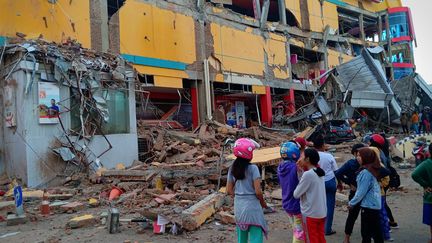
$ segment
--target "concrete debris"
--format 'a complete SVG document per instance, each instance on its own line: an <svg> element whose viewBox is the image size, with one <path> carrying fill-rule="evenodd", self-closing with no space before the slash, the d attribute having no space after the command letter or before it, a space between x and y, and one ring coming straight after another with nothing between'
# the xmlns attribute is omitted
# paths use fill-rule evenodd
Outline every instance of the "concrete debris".
<svg viewBox="0 0 432 243"><path fill-rule="evenodd" d="M77 212L84 209L85 207L86 206L82 203L78 202L72 202L64 205L60 206L61 210L66 213L70 213Z"/></svg>
<svg viewBox="0 0 432 243"><path fill-rule="evenodd" d="M7 226L12 226L21 224L25 224L28 220L28 218L24 215L8 214L7 217Z"/></svg>
<svg viewBox="0 0 432 243"><path fill-rule="evenodd" d="M86 214L86 215L75 217L70 220L67 224L67 226L73 229L85 227L93 226L99 223L100 222L99 219L90 214Z"/></svg>
<svg viewBox="0 0 432 243"><path fill-rule="evenodd" d="M215 193L208 196L201 201L191 207L187 209L182 212L182 227L187 230L195 230L200 226L220 208L224 202L225 194Z"/></svg>
<svg viewBox="0 0 432 243"><path fill-rule="evenodd" d="M219 220L224 224L234 224L236 223L235 218L236 217L232 214L228 212L222 211L218 213Z"/></svg>

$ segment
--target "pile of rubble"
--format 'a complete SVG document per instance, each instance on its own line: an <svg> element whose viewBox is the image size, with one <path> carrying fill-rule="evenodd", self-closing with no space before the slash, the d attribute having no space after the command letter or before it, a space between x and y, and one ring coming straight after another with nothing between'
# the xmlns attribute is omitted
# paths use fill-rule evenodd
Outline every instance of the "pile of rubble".
<svg viewBox="0 0 432 243"><path fill-rule="evenodd" d="M232 210L232 199L225 194L223 186L226 182L226 174L232 161L223 159L231 152L231 147L227 140L233 141L239 137L250 137L254 139L264 147L273 146L278 146L282 141L289 140L291 136L278 134L255 127L243 130L238 130L213 122L207 122L191 133L180 131L176 131L153 127L139 127L140 137L150 141L151 146L148 152L146 161L135 161L131 167L127 168L121 163L114 169L109 170L102 168L89 177L87 174L76 174L68 178L64 186L44 191L24 191L23 197L26 202L26 216L32 220L38 220L42 212L39 204L43 201L48 201L51 215L59 213L70 213L75 214L66 225L67 228L77 228L104 224L109 225L107 214L108 208L117 208L121 213L120 218L125 222L151 222L155 234L170 231L176 234L184 230L191 231L195 230L214 216L223 223L230 224L234 223L234 218ZM13 212L13 195L10 189L6 198L12 206L5 212ZM142 224L135 224L138 230L142 230Z"/></svg>
<svg viewBox="0 0 432 243"><path fill-rule="evenodd" d="M203 167L206 165L217 161L221 155L223 145L229 139L233 141L238 138L243 137L248 137L255 140L263 147L270 147L279 146L281 142L288 140L292 137L292 134L284 134L267 131L259 127L253 127L246 129L239 130L213 121L205 123L196 129L192 133L188 132L176 131L153 127L147 127L144 122L138 121L138 137L147 142L146 151L140 151L141 160L145 162L153 162L154 165L160 165L157 163L165 163L161 166L175 166L179 163L185 166L198 164L197 165ZM226 152L229 153L228 149Z"/></svg>

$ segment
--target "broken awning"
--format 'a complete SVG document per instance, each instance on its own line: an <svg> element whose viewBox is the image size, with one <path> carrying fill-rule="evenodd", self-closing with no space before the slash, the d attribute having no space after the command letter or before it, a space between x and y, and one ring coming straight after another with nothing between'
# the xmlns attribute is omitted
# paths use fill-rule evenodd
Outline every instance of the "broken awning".
<svg viewBox="0 0 432 243"><path fill-rule="evenodd" d="M338 84L341 91L346 94L351 92L351 106L357 108L384 108L388 106L392 100L394 95L389 85L386 80L384 72L379 61L374 59L367 50L363 50L360 56L357 57L346 63L339 65L336 69L335 80Z"/></svg>

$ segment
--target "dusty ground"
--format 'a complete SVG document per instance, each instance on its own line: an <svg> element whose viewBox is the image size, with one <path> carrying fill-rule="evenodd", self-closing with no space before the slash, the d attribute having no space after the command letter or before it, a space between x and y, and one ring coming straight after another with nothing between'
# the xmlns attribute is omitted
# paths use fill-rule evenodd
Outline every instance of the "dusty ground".
<svg viewBox="0 0 432 243"><path fill-rule="evenodd" d="M65 228L66 221L76 215L64 214L58 214L41 219L36 222L30 222L24 225L18 226L6 226L6 223L0 223L0 242L47 242L51 239L51 242L123 242L127 240L135 242L235 242L235 235L234 226L219 225L214 221L207 223L198 231L191 233L185 233L179 236L168 235L155 235L149 230L145 230L138 234L136 224L128 225L126 224L122 225L122 233L109 235L103 226L93 226L81 229L67 230ZM392 209L395 216L400 225L400 229L394 230L392 235L396 242L414 242L418 243L427 242L428 238L428 228L421 224L422 208L421 190L410 178L411 170L399 170L402 178L402 184L406 190L403 191L391 192L388 198L389 204ZM290 242L291 236L287 218L281 208L277 208L277 213L266 216L270 225L271 231L267 242ZM347 213L343 207L337 207L335 214L334 230L338 232L337 234L326 238L328 242L342 242L344 225ZM361 221L357 221L352 242L361 242L359 225ZM96 214L105 211L106 207L100 207L86 210ZM3 234L19 231L17 235L2 238Z"/></svg>

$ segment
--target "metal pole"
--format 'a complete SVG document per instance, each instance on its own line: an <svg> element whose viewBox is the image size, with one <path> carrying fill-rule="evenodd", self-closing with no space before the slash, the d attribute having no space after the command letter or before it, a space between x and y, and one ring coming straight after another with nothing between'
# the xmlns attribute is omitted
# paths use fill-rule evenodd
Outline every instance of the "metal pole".
<svg viewBox="0 0 432 243"><path fill-rule="evenodd" d="M260 27L262 30L265 26L267 22L269 9L270 5L270 0L265 0L265 3L264 1L261 15L260 23Z"/></svg>

